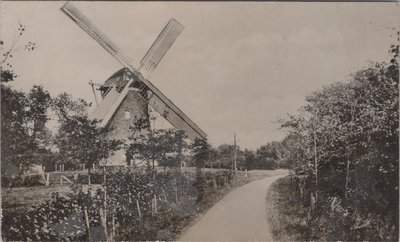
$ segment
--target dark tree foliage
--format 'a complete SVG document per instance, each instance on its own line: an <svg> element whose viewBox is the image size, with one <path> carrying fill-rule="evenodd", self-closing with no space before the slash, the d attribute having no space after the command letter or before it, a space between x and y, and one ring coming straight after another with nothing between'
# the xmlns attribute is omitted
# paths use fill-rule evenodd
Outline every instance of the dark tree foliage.
<svg viewBox="0 0 400 242"><path fill-rule="evenodd" d="M192 154L192 158L196 168L204 168L207 160L209 159L210 151L211 147L206 138L202 139L196 138L194 142L191 147Z"/></svg>
<svg viewBox="0 0 400 242"><path fill-rule="evenodd" d="M85 116L74 116L67 119L62 123L58 133L55 138L55 142L58 147L60 157L64 162L74 164L85 164L88 168L93 166L93 164L98 164L99 161L107 158L110 152L118 148L119 142L115 140L108 140L105 136L107 132L109 132L107 128L100 128L98 125L98 121L94 120L90 120Z"/></svg>
<svg viewBox="0 0 400 242"><path fill-rule="evenodd" d="M98 165L100 161L107 159L112 152L118 150L121 145L121 140L107 139L107 135L111 130L108 126L100 128L98 120L90 120L87 115L87 107L90 105L81 99L75 100L68 94L62 93L53 100L53 107L56 111L59 117L60 126L58 132L55 137L54 142L58 148L59 157L61 162L65 164L69 164L78 168L80 164L84 164L88 169L89 177L92 168L94 164Z"/></svg>
<svg viewBox="0 0 400 242"><path fill-rule="evenodd" d="M4 41L0 39L0 49L3 54L0 61L1 83L1 134L2 166L2 174L14 175L22 173L25 169L29 167L30 163L37 159L32 158L34 153L47 153L46 147L48 144L50 134L44 125L47 120L47 111L50 104L50 96L48 92L44 90L42 86L34 86L29 93L26 93L13 89L11 85L16 80L17 76L14 70L11 62L17 52L25 51L32 51L35 47L35 43L29 41L22 47L18 44L25 30L25 26L19 24L14 40L9 46L6 46Z"/></svg>
<svg viewBox="0 0 400 242"><path fill-rule="evenodd" d="M277 160L278 159L277 152L275 148L271 147L271 145L264 145L262 146L256 150L256 162L255 167L259 169L274 169L275 167L275 160Z"/></svg>
<svg viewBox="0 0 400 242"><path fill-rule="evenodd" d="M2 84L1 89L1 124L2 158L3 172L11 172L11 174L19 174L14 172L21 168L22 162L28 162L34 154L43 153L47 153L51 134L45 125L48 119L48 111L51 101L49 93L44 90L42 86L35 86L26 94L22 92L14 90L10 87L6 86ZM28 164L23 164L29 166L29 161Z"/></svg>
<svg viewBox="0 0 400 242"><path fill-rule="evenodd" d="M64 92L55 97L52 101L52 108L56 113L61 124L70 118L74 116L78 117L79 116L83 117L87 115L88 113L88 108L92 105L83 99L75 99L69 94Z"/></svg>
<svg viewBox="0 0 400 242"><path fill-rule="evenodd" d="M289 134L282 142L285 149L284 156L295 170L302 170L313 185L309 188L319 197L315 201L321 210L316 211L331 210L335 215L340 217L335 226L342 226L340 234L335 234L332 228L318 232L327 239L354 240L366 239L379 240L397 240L398 225L399 189L398 183L399 175L399 69L398 59L399 47L393 45L390 50L392 57L389 63L373 63L351 76L349 81L345 82L335 83L316 92L306 98L307 104L300 109L300 113L282 122L282 127L289 130ZM326 227L332 226L327 222Z"/></svg>
<svg viewBox="0 0 400 242"><path fill-rule="evenodd" d="M173 168L182 166L185 159L188 148L188 141L184 131L173 129L162 129L152 130L147 125L148 122L142 120L138 120L133 127L130 127L130 133L127 150L132 159L140 160L145 163L154 170L156 165Z"/></svg>
<svg viewBox="0 0 400 242"><path fill-rule="evenodd" d="M237 163L238 169L244 170L242 169L252 170L256 169L265 170L270 170L278 168L285 168L286 164L282 162L281 151L282 147L280 142L273 141L259 147L255 151L248 149L242 150L237 145ZM223 167L225 168L232 169L233 153L234 149L233 146L221 145L216 151L223 151L219 153L218 152L221 163L227 164Z"/></svg>
<svg viewBox="0 0 400 242"><path fill-rule="evenodd" d="M210 146L206 138L201 139L197 138L196 138L191 147L192 155L192 161L194 164L196 168L196 173L194 185L198 191L197 200L199 202L203 201L206 197L207 189L207 178L202 168L204 168L206 163L209 159L210 151Z"/></svg>

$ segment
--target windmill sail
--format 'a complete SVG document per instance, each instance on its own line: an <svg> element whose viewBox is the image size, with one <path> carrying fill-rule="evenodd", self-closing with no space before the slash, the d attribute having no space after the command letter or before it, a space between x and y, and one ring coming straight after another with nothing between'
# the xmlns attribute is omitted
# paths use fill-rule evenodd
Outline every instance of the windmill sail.
<svg viewBox="0 0 400 242"><path fill-rule="evenodd" d="M153 95L149 100L149 104L164 118L176 128L180 130L184 130L189 139L193 140L196 138L202 138L206 137L205 131L203 131L191 120L180 110L177 112L175 111L167 105L165 103L162 99L155 95Z"/></svg>
<svg viewBox="0 0 400 242"><path fill-rule="evenodd" d="M202 139L207 135L173 103L150 82L130 64L131 60L87 18L73 5L68 2L60 9L95 40L107 51L123 66L128 70L152 92L152 96L150 99L150 104L177 129L185 130L189 137L193 139L197 137ZM182 31L184 27L174 19L171 19L151 47L140 63L140 70L144 70L145 75L152 72L172 45ZM133 82L133 78L128 78L127 82L122 90L111 89L91 115L91 118L102 120L101 125L106 126L128 93Z"/></svg>
<svg viewBox="0 0 400 242"><path fill-rule="evenodd" d="M180 130L184 130L190 139L194 140L196 138L202 138L206 137L206 133L202 130L188 117L171 101L159 90L150 82L141 75L136 76L148 89L151 93L149 100L149 104L162 116L167 120L176 128ZM103 101L92 113L91 118L96 118L102 120L101 125L106 126L128 93L130 88L127 84L119 95L112 88L109 94L107 94ZM123 75L121 72L120 76L132 76L131 74L127 75ZM132 83L131 79L128 83ZM129 71L126 68L125 71Z"/></svg>
<svg viewBox="0 0 400 242"><path fill-rule="evenodd" d="M116 58L119 63L125 67L131 67L130 65L131 59L127 56L103 33L71 3L69 1L60 9L69 17L80 27L95 40L107 51L115 58Z"/></svg>
<svg viewBox="0 0 400 242"><path fill-rule="evenodd" d="M139 72L140 71L144 77L147 77L157 66L161 60L183 30L184 26L177 21L173 17L167 24L159 35L146 54L140 62Z"/></svg>
<svg viewBox="0 0 400 242"><path fill-rule="evenodd" d="M196 138L206 138L206 133L202 130L188 117L171 101L159 90L150 82L141 75L139 77L140 81L146 85L153 94L149 100L149 104L161 115L165 118L176 128L185 131L189 138L193 139Z"/></svg>

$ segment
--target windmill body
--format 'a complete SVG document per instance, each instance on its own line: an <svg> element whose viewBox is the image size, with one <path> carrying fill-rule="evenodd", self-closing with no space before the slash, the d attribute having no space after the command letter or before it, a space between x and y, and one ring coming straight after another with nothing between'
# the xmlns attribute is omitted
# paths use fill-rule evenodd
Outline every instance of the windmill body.
<svg viewBox="0 0 400 242"><path fill-rule="evenodd" d="M94 119L103 120L113 106L117 105L110 118L104 125L109 125L112 129L109 135L109 138L124 140L128 140L129 131L129 127L135 126L138 121L146 122L149 127L148 102L148 95L147 91L139 88L139 84L134 75L132 75L128 69L123 68L106 80L104 84L99 88L103 99L101 103L97 106L89 116L89 118ZM128 89L128 91L123 98L120 103L116 103L116 99L120 96L125 86L129 82L131 83Z"/></svg>
<svg viewBox="0 0 400 242"><path fill-rule="evenodd" d="M176 128L180 130L184 130L189 139L206 138L206 134L169 99L146 78L156 67L182 31L184 27L174 19L169 21L141 61L138 69L134 68L131 64L131 60L87 18L74 6L68 2L60 9L80 27L95 40L119 62L124 67L115 73L101 85L99 89L101 93L102 100L88 118L101 120L100 126L110 126L113 130L108 133L106 138L124 140L128 140L131 131L130 127L136 125L138 120L146 122L150 127L148 109L149 105ZM119 150L110 156L106 163L108 165L126 165L125 150Z"/></svg>
<svg viewBox="0 0 400 242"><path fill-rule="evenodd" d="M150 127L149 119L148 104L148 94L146 90L140 89L140 83L137 78L127 69L123 68L111 76L99 89L103 100L100 103L90 114L88 118L102 120L113 105L117 105L115 101L121 93L127 83L130 82L129 90L108 121L105 125L108 125L111 129L106 138L111 139L120 140L126 142L133 131L131 128L135 126L140 121L144 127ZM129 165L126 160L125 151L126 150L122 149L115 152L104 162L104 165L115 166Z"/></svg>

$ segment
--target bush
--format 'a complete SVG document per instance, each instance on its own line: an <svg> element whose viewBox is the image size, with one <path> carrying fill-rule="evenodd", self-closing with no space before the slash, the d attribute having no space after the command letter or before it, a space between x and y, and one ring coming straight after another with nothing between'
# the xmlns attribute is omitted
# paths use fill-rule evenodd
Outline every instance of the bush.
<svg viewBox="0 0 400 242"><path fill-rule="evenodd" d="M102 184L104 179L104 175L100 173L92 173L90 174L91 184ZM78 174L78 183L81 184L88 184L88 174Z"/></svg>
<svg viewBox="0 0 400 242"><path fill-rule="evenodd" d="M267 196L268 214L274 239L286 241L298 240L303 241L333 241L337 240L350 241L360 241L364 240L379 241L398 241L398 237L396 227L392 224L390 216L383 216L376 212L371 211L367 213L359 210L360 204L349 204L339 196L327 195L321 192L318 198L318 202L313 206L310 200L311 193L314 192L314 183L306 176L292 176L277 180L272 186ZM305 184L304 188L303 197L300 190L300 184Z"/></svg>

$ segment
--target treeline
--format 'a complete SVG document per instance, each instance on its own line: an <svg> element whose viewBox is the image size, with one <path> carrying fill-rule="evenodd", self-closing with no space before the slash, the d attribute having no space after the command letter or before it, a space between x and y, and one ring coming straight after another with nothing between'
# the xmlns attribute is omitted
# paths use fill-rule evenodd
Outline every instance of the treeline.
<svg viewBox="0 0 400 242"><path fill-rule="evenodd" d="M106 133L111 131L109 127L102 128L98 127L98 121L88 119L87 115L90 104L82 99L75 99L67 93L62 93L55 97L51 97L49 93L41 86L35 86L27 93L17 90L12 87L15 77L9 76L1 79L1 121L2 175L9 176L24 174L32 164L42 164L47 171L53 171L56 165L63 164L66 170L82 169L82 165L90 170L92 166L106 160L111 152L120 149L126 150L127 165L145 165L153 169L157 166L170 167L197 166L192 156L195 143L190 142L182 131L172 130L150 130L148 126L143 127L144 120L140 120L131 129L131 134L127 140L114 140L106 139ZM280 142L272 142L258 148L254 151L236 146L236 158L237 169L242 170L286 168L286 161L282 159L282 146ZM203 167L208 168L234 169L234 145L223 144L215 148L209 145ZM54 126L52 131L48 127L50 122Z"/></svg>
<svg viewBox="0 0 400 242"><path fill-rule="evenodd" d="M287 168L287 164L282 158L282 147L280 142L273 141L259 147L255 150L247 149L242 149L238 146L236 146L236 166L238 170L250 170L259 169L270 170L278 168ZM208 160L205 164L205 167L210 168L215 168L234 169L234 161L235 145L223 144L217 147L211 147Z"/></svg>
<svg viewBox="0 0 400 242"><path fill-rule="evenodd" d="M310 213L306 225L312 229L305 240L383 240L398 241L399 198L399 45L393 45L390 49L391 58L389 63L374 63L350 76L348 81L335 83L315 92L306 98L306 105L300 108L299 113L281 121L281 125L289 132L281 143L287 151L283 154L292 169L303 176L299 176L297 180L303 201L302 206L309 208Z"/></svg>

